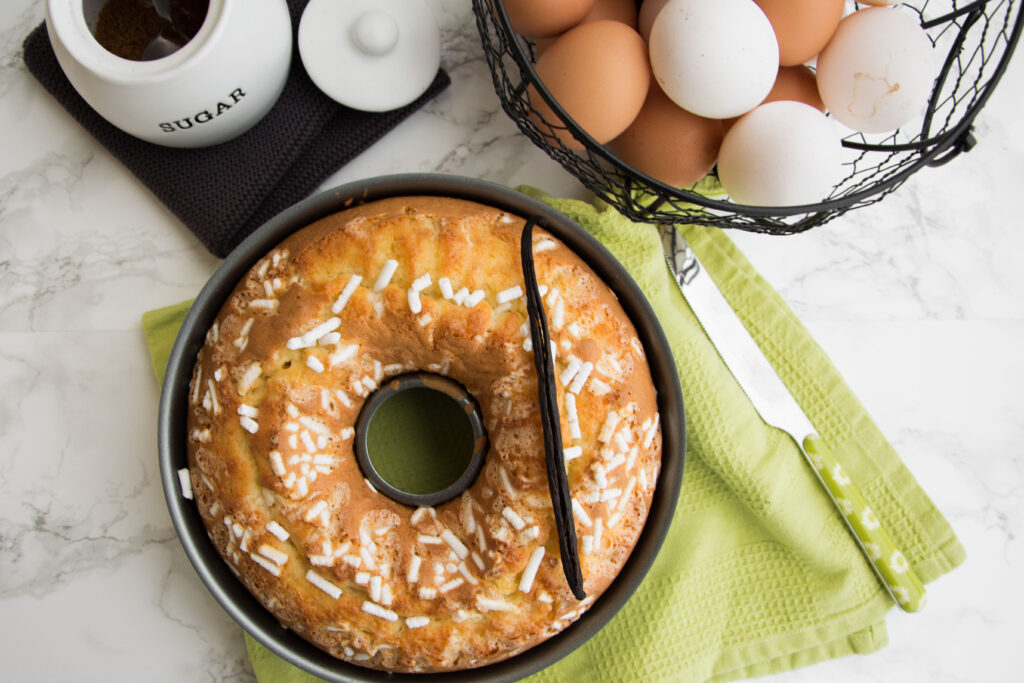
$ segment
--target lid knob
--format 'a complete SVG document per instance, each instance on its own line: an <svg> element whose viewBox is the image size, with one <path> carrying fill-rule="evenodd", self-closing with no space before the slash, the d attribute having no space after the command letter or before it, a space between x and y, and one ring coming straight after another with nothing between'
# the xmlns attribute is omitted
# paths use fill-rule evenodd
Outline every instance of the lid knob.
<svg viewBox="0 0 1024 683"><path fill-rule="evenodd" d="M440 31L430 6L423 0L308 0L299 25L298 46L302 62L313 83L330 98L352 109L375 112L389 111L408 105L426 92L437 76L441 59Z"/></svg>
<svg viewBox="0 0 1024 683"><path fill-rule="evenodd" d="M380 56L387 54L393 50L399 38L399 27L394 18L388 13L378 10L373 10L362 13L351 26L351 37L357 48L367 55Z"/></svg>

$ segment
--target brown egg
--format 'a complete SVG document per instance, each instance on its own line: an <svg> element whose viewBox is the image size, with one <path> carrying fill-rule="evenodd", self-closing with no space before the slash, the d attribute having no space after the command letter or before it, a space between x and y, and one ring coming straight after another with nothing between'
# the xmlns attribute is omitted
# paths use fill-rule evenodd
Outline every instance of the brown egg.
<svg viewBox="0 0 1024 683"><path fill-rule="evenodd" d="M583 18L582 23L604 20L618 21L636 29L638 14L636 0L596 0L593 7L587 15Z"/></svg>
<svg viewBox="0 0 1024 683"><path fill-rule="evenodd" d="M603 20L579 25L569 30L548 47L536 62L535 69L541 81L559 104L578 125L599 143L606 143L623 132L636 117L643 105L651 80L651 72L645 43L635 30L617 21ZM531 85L526 91L530 103L548 123L557 126L559 119ZM559 129L556 136L569 148L578 150L584 147L566 130Z"/></svg>
<svg viewBox="0 0 1024 683"><path fill-rule="evenodd" d="M775 83L764 102L787 100L801 102L809 105L824 113L826 109L818 91L815 72L808 67L802 65L780 67Z"/></svg>
<svg viewBox="0 0 1024 683"><path fill-rule="evenodd" d="M639 114L627 130L609 144L610 150L631 166L657 180L674 187L688 187L706 175L715 164L724 133L721 120L700 117L679 107L654 83Z"/></svg>
<svg viewBox="0 0 1024 683"><path fill-rule="evenodd" d="M817 55L827 44L842 17L845 0L754 0L766 14L775 31L780 51L780 65L789 66L802 64Z"/></svg>
<svg viewBox="0 0 1024 683"><path fill-rule="evenodd" d="M618 21L635 29L637 25L637 12L635 0L596 0L592 9L579 23L585 23L602 20L609 20ZM549 38L539 38L534 41L536 54L540 56L559 36Z"/></svg>
<svg viewBox="0 0 1024 683"><path fill-rule="evenodd" d="M824 113L826 108L818 91L815 72L802 64L797 66L780 67L773 88L761 103L786 100L801 102L809 105ZM725 129L727 132L740 117L724 120Z"/></svg>
<svg viewBox="0 0 1024 683"><path fill-rule="evenodd" d="M521 35L532 38L552 37L563 32L579 23L595 5L595 0L502 0L513 29Z"/></svg>
<svg viewBox="0 0 1024 683"><path fill-rule="evenodd" d="M539 57L542 53L546 51L549 46L554 43L558 36L550 38L539 38L534 40L535 54Z"/></svg>

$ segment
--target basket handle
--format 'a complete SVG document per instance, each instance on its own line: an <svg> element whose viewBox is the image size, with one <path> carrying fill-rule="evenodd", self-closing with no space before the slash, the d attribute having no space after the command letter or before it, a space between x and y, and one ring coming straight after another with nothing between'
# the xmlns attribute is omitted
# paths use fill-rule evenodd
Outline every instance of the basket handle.
<svg viewBox="0 0 1024 683"><path fill-rule="evenodd" d="M973 133L974 129L973 124L964 130L956 139L949 150L945 153L928 162L926 166L935 167L945 165L963 153L968 152L976 146L978 142Z"/></svg>

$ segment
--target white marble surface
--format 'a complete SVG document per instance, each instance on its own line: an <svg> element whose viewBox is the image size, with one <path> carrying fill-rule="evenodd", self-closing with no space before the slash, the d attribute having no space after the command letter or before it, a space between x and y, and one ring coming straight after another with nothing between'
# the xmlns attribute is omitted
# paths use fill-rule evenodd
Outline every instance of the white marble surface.
<svg viewBox="0 0 1024 683"><path fill-rule="evenodd" d="M0 7L0 501L0 657L5 681L252 681L240 631L209 597L182 553L164 507L156 461L156 386L141 333L140 314L194 295L218 263L168 211L60 108L23 68L21 40L43 17L43 0L5 0ZM808 325L961 537L970 557L964 566L931 586L929 609L917 617L893 613L889 621L891 644L879 654L841 659L770 679L783 683L811 681L1020 682L1019 651L1024 635L1024 411L1021 406L1024 330L1024 221L1019 217L1024 176L1024 64L1019 56L978 122L979 147L949 166L920 173L889 199L801 236L782 238L735 234L739 244ZM444 64L454 81L448 91L330 179L327 184L392 172L437 171L544 186L559 194L584 195L581 186L523 138L498 107L466 0L432 0L444 33Z"/></svg>

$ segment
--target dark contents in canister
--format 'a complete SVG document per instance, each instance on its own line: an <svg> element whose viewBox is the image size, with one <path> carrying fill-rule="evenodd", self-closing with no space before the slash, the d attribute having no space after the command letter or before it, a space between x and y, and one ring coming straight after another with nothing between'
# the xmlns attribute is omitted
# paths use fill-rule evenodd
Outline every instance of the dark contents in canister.
<svg viewBox="0 0 1024 683"><path fill-rule="evenodd" d="M207 15L210 0L169 0L169 17L161 15L151 0L107 0L100 9L92 32L100 45L113 54L132 61L141 61L145 59L146 48L160 36L179 49L192 40L199 31Z"/></svg>

